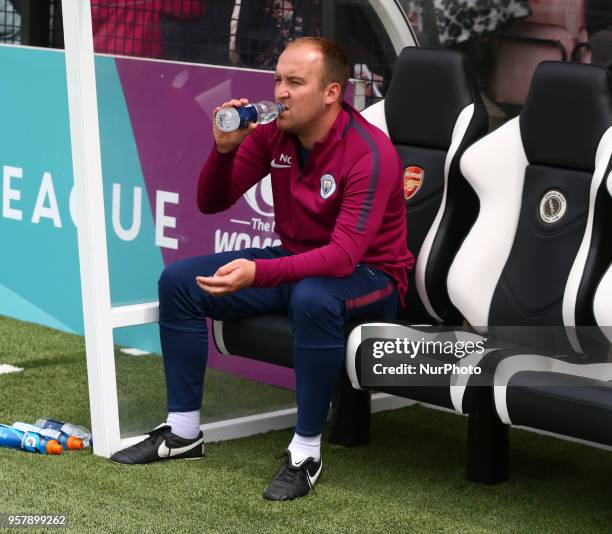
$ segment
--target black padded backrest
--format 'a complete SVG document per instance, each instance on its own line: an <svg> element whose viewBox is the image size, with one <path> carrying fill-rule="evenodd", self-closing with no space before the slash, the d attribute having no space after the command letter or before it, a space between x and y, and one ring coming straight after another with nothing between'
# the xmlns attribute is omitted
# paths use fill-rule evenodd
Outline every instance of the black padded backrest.
<svg viewBox="0 0 612 534"><path fill-rule="evenodd" d="M457 323L460 316L451 305L445 283L447 272L455 253L477 215L478 205L476 195L460 173L459 160L465 148L488 131L488 116L480 97L476 80L467 58L460 52L453 50L418 48L411 47L403 50L398 58L384 103L388 132L404 164L408 236L408 248L418 257L417 268L410 276L410 290L406 308L400 315L403 320L426 322L444 320ZM417 180L416 192L410 194L410 184Z"/></svg>
<svg viewBox="0 0 612 534"><path fill-rule="evenodd" d="M454 126L460 112L477 98L472 72L467 63L467 58L459 51L451 50L408 47L403 50L398 58L388 90L385 96L385 108L389 135L396 145L418 146L447 151L450 145Z"/></svg>
<svg viewBox="0 0 612 534"><path fill-rule="evenodd" d="M520 115L520 126L524 149L530 164L585 171L592 173L594 169L596 151L601 138L612 122L612 96L610 92L610 78L607 70L593 65L573 64L568 68L565 62L546 61L540 64L534 74L525 105Z"/></svg>

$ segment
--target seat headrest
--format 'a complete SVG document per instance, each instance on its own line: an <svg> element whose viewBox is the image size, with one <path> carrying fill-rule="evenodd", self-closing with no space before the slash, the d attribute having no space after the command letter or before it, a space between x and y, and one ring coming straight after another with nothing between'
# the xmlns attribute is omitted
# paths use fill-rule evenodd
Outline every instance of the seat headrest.
<svg viewBox="0 0 612 534"><path fill-rule="evenodd" d="M534 73L526 101L520 115L520 127L523 144L529 163L534 164L588 171L593 171L595 166L595 156L598 145L604 133L612 124L612 95L610 89L610 78L607 70L600 66L552 61L547 61L540 64Z"/></svg>
<svg viewBox="0 0 612 534"><path fill-rule="evenodd" d="M398 58L385 98L385 114L390 137L395 144L423 146L429 148L448 149L457 117L464 108L480 99L475 80L466 58L461 52L454 50L408 47L403 50Z"/></svg>

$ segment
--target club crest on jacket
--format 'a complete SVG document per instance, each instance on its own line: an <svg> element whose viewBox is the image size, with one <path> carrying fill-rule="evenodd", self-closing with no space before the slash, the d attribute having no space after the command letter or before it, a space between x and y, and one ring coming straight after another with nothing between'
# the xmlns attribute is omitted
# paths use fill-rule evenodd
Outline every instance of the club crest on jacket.
<svg viewBox="0 0 612 534"><path fill-rule="evenodd" d="M323 199L327 199L335 192L336 188L336 183L334 177L330 174L326 174L321 177L321 185L320 194Z"/></svg>

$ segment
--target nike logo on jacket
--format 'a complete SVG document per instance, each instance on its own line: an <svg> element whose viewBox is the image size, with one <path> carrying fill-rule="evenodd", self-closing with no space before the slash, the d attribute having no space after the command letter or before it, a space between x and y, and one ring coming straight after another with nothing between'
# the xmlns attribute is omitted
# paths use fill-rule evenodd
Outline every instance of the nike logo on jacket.
<svg viewBox="0 0 612 534"><path fill-rule="evenodd" d="M276 160L272 160L271 165L274 168L289 168L292 166L290 165L277 163Z"/></svg>

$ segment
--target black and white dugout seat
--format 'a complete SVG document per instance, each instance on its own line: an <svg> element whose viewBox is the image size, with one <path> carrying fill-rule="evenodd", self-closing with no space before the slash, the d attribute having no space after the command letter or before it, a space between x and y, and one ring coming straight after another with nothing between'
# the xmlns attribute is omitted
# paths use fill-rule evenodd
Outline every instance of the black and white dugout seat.
<svg viewBox="0 0 612 534"><path fill-rule="evenodd" d="M477 88L477 83L465 57L461 52L410 47L403 50L398 59L385 99L365 110L362 115L389 135L397 149L405 168L404 183L407 210L408 246L417 259L416 278L411 275L410 307L402 313L402 318L428 323L455 317L444 281L455 253L476 217L478 206L476 196L461 174L458 162L466 147L487 133L488 117ZM267 315L231 321L214 321L213 328L215 343L221 353L242 356L292 368L292 326L288 317ZM356 325L346 326L347 334Z"/></svg>
<svg viewBox="0 0 612 534"><path fill-rule="evenodd" d="M601 279L592 298L594 319L600 328L580 326L567 329L569 340L577 351L553 356L537 353L515 353L503 359L495 368L494 383L495 407L501 421L505 424L518 425L612 446L612 345L612 265ZM600 186L599 193L603 196L612 195L612 173L609 166L606 171L607 175L607 187ZM602 239L610 242L610 225L603 232ZM605 219L608 225L612 222L609 214ZM607 201L605 209L611 210L611 203ZM592 317L584 317L584 324L593 324L586 322ZM602 245L608 248L608 257L610 244L606 243Z"/></svg>
<svg viewBox="0 0 612 534"><path fill-rule="evenodd" d="M474 329L505 345L531 346L553 354L582 355L591 342L588 338L594 327L593 300L596 287L612 259L612 241L608 238L612 224L612 204L606 186L612 152L612 96L608 71L596 66L544 61L535 72L525 105L520 115L471 147L461 160L462 169L482 200L480 214L450 269L448 282L451 298ZM458 411L466 411L465 398L457 394L454 405ZM490 367L501 356L487 355Z"/></svg>
<svg viewBox="0 0 612 534"><path fill-rule="evenodd" d="M433 403L445 406L470 415L468 429L468 479L495 483L507 478L507 424L516 424L602 442L612 435L612 418L605 419L594 406L591 414L579 387L605 368L586 365L606 365L609 345L595 330L594 298L598 315L610 317L603 293L612 283L604 274L612 260L612 200L605 182L611 171L612 141L612 98L608 71L596 66L545 61L536 69L522 113L468 148L461 159L461 170L479 198L479 215L458 251L447 276L449 297L476 335L488 336L485 353L460 360L460 365L480 365L484 373L476 376L448 376L444 385L448 397L435 399ZM346 369L354 387L359 387L361 333L357 330L350 335ZM416 400L433 401L417 375L409 391ZM612 415L612 385L600 383L591 393L601 403L605 388L609 388L609 407ZM396 337L421 338L421 330L403 325ZM559 400L552 400L547 394L547 386L557 387ZM595 300L595 289L600 282L599 298Z"/></svg>
<svg viewBox="0 0 612 534"><path fill-rule="evenodd" d="M364 116L385 131L396 147L404 166L404 189L407 211L408 247L416 259L416 269L410 274L409 286L412 290L405 309L401 312L399 318L412 322L457 324L462 319L450 303L445 281L456 252L476 218L479 200L461 173L459 161L466 148L488 132L488 115L479 95L477 82L467 60L459 51L417 48L405 48L398 59L391 84L384 100L365 110Z"/></svg>

